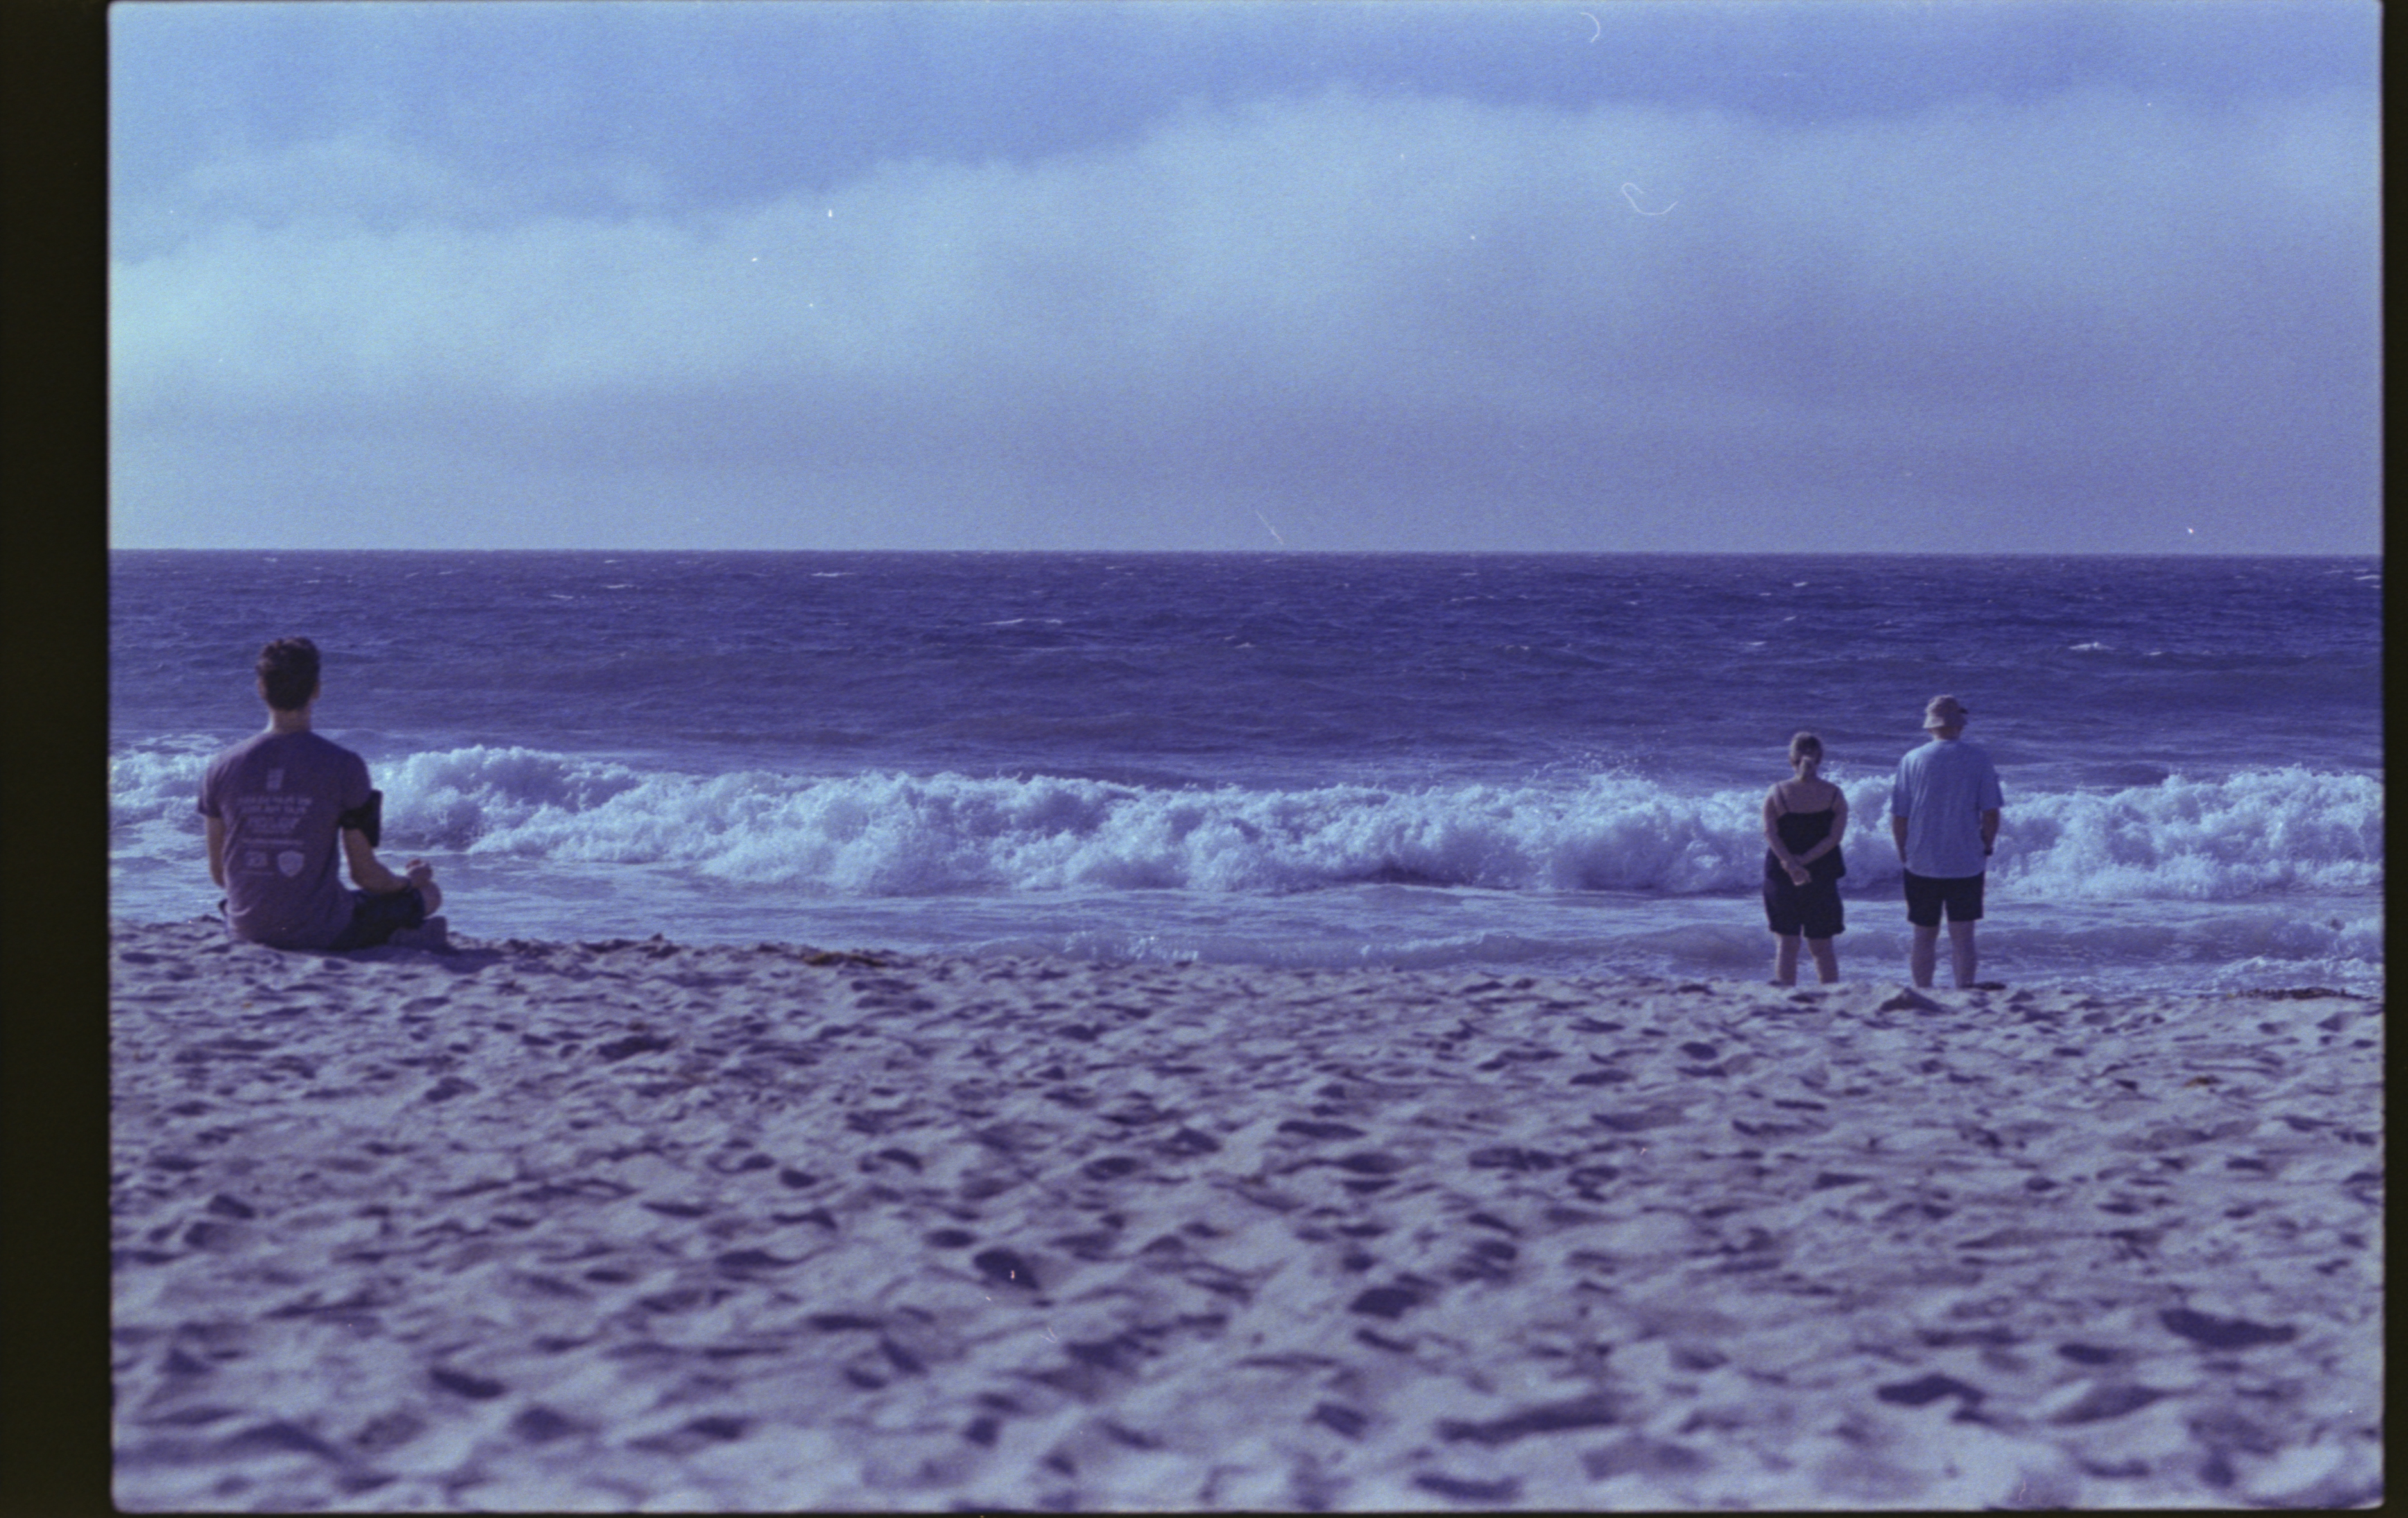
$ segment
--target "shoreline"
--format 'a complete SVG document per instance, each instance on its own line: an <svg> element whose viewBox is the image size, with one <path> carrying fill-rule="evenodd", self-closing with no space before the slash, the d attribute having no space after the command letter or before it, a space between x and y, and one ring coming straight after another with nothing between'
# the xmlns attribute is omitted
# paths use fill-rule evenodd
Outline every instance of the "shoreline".
<svg viewBox="0 0 2408 1518"><path fill-rule="evenodd" d="M205 922L110 925L117 1498L127 1509L1173 1507L1265 1509L2357 1505L2381 1495L2381 1002L2343 992L2153 996L1697 981L1585 981L1463 969L1300 969L523 939L317 955L236 945Z"/></svg>

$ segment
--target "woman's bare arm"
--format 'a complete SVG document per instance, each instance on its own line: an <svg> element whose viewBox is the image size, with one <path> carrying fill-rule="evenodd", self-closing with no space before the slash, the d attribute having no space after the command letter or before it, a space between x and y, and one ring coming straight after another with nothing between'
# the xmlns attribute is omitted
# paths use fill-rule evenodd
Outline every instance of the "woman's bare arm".
<svg viewBox="0 0 2408 1518"><path fill-rule="evenodd" d="M1803 859L1791 853L1780 835L1777 823L1784 809L1778 785L1770 790L1764 803L1763 830L1769 848L1795 883L1803 884L1809 877Z"/></svg>
<svg viewBox="0 0 2408 1518"><path fill-rule="evenodd" d="M1832 787L1834 797L1832 809L1834 814L1831 826L1827 836L1799 857L1801 863L1808 863L1841 847L1849 819L1848 804L1844 794L1835 783Z"/></svg>

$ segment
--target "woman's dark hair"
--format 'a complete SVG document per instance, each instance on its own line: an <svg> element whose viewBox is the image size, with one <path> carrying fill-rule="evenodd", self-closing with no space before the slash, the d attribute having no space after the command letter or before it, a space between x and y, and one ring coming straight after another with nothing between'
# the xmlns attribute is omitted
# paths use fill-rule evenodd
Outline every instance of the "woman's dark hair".
<svg viewBox="0 0 2408 1518"><path fill-rule="evenodd" d="M264 646L255 667L268 704L278 710L296 710L307 706L316 694L320 681L320 653L314 643L307 637L294 637L277 639Z"/></svg>

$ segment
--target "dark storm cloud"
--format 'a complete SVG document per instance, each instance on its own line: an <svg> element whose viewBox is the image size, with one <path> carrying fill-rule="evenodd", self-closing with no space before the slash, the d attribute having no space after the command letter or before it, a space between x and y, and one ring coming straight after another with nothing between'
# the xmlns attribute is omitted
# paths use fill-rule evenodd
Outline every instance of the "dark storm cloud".
<svg viewBox="0 0 2408 1518"><path fill-rule="evenodd" d="M1039 22L931 29L879 6L787 48L804 78L891 80L886 110L821 141L807 127L830 106L773 67L733 68L716 107L694 95L704 68L634 61L628 36L574 6L557 31L529 24L518 72L486 62L446 124L403 131L394 99L466 67L410 51L423 34L384 21L370 53L401 81L347 117L331 96L282 104L126 197L115 288L120 539L357 542L364 501L408 508L442 541L760 546L1225 547L1261 544L1266 515L1299 547L1756 548L1800 509L1829 513L1809 545L1832 548L2367 550L2375 529L2375 109L2346 47L2293 49L2245 80L2215 65L2263 31L2238 7L2203 7L2208 37L2150 54L2114 6L1956 10L1995 65L1985 89L1940 65L1929 7L1162 7L1038 10ZM695 125L679 150L595 138L595 101L658 78ZM1096 94L1078 132L1006 109L1021 68ZM512 79L529 104L519 161L460 146ZM1114 95L1097 65L1039 59L1076 29L1125 46L1140 90ZM269 508L266 527L230 528L208 482L233 478ZM1627 99L1565 83L1567 51L1631 82ZM758 24L704 7L703 62ZM931 105L933 80L985 79L985 93ZM785 136L744 121L768 101L796 107ZM340 25L317 21L310 48L345 55ZM1725 79L1732 63L1770 64L1770 86Z"/></svg>

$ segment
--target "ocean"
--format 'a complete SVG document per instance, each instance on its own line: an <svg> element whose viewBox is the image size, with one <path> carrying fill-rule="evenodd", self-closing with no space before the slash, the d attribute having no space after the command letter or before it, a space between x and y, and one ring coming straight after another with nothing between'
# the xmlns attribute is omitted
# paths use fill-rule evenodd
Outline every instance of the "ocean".
<svg viewBox="0 0 2408 1518"><path fill-rule="evenodd" d="M1851 805L1842 977L1902 979L1908 944L1886 788L1932 695L1957 694L2001 774L2006 801L1982 936L1984 979L2119 991L2198 992L2315 986L2380 993L2384 974L2380 559L1835 556L119 551L110 554L111 914L138 922L188 920L214 907L194 796L209 755L264 725L250 668L268 637L308 634L326 656L318 730L365 754L386 798L383 858L434 863L454 931L487 939L631 938L1322 967L1471 966L1517 972L1737 978L1769 974L1758 809L1795 730L1817 731Z"/></svg>

